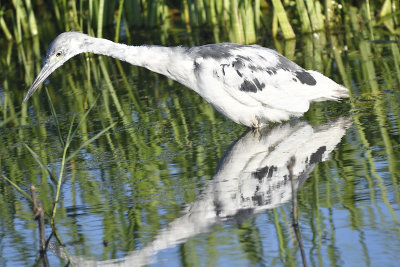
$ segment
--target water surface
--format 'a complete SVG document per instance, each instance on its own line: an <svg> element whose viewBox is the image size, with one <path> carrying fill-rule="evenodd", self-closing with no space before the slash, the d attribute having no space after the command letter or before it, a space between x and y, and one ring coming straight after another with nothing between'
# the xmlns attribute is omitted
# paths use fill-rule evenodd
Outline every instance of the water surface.
<svg viewBox="0 0 400 267"><path fill-rule="evenodd" d="M1 41L0 102L0 165L1 173L29 193L30 184L34 184L46 214L46 238L51 234L50 217L58 184L40 166L24 144L30 147L58 179L62 159L61 139L65 141L71 124L79 127L68 152L73 153L86 141L114 123L114 127L78 152L67 162L55 221L57 232L65 247L52 237L47 255L52 266L66 264L66 252L76 265L99 264L147 264L153 266L263 266L300 265L302 261L292 222L292 192L287 165L291 156L295 156L294 187L297 194L300 230L307 261L311 266L395 266L400 253L399 128L399 108L400 60L398 39L375 32L378 42L368 40L363 33L355 30L346 34L305 36L293 42L281 42L262 44L276 49L305 68L317 70L349 88L352 95L350 100L339 103L316 103L303 118L295 118L287 123L272 125L258 133L249 132L243 127L225 119L195 93L164 77L110 58L86 55L77 56L53 74L44 88L34 95L27 105L20 107L22 97L40 68L42 57L51 38L28 40L18 46ZM40 261L38 230L29 201L5 180L0 179L0 266L32 265ZM186 37L165 45L190 44ZM49 97L57 115L52 115ZM83 116L89 107L93 107L88 116ZM200 44L210 41L198 38Z"/></svg>

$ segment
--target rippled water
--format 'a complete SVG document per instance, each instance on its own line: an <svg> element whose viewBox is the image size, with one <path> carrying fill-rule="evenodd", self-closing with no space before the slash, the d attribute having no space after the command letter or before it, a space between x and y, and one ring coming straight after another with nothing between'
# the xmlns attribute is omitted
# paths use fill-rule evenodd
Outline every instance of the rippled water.
<svg viewBox="0 0 400 267"><path fill-rule="evenodd" d="M297 160L293 168L294 188L297 193L299 226L307 262L314 266L396 266L400 251L399 130L399 88L400 80L398 40L390 42L370 42L357 32L336 36L306 36L295 42L296 50L290 50L291 44L276 49L305 67L318 70L351 89L352 99L339 103L321 103L314 105L304 117L268 127L257 134L225 119L196 94L160 75L107 58L79 56L52 75L46 86L57 116L52 115L48 97L44 89L37 93L24 108L20 105L23 95L40 68L41 56L50 40L29 40L18 46L1 43L0 100L1 105L0 140L0 173L29 193L30 183L36 186L39 199L45 209L46 239L51 233L50 220L62 158L61 137L65 142L71 123L79 128L68 153L79 152L67 162L61 190L60 201L55 219L57 233L64 247L52 236L47 254L50 265L63 265L70 258L75 265L104 264L168 266L206 266L301 265L302 260L292 220L292 187L287 164L292 155ZM38 229L29 200L5 180L0 179L0 266L32 265L40 261ZM25 144L31 148L55 176L54 182L31 154ZM80 146L114 122L115 126L84 148ZM90 106L94 106L86 119L82 116ZM384 41L389 37L377 35Z"/></svg>

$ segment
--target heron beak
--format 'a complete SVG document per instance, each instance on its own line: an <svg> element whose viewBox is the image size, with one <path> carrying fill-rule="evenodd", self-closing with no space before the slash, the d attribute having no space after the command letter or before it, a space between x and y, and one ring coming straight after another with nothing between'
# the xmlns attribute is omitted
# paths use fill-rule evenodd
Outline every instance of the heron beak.
<svg viewBox="0 0 400 267"><path fill-rule="evenodd" d="M22 104L24 104L34 93L39 87L53 71L57 68L56 64L52 64L46 63L41 70L29 89L24 98Z"/></svg>

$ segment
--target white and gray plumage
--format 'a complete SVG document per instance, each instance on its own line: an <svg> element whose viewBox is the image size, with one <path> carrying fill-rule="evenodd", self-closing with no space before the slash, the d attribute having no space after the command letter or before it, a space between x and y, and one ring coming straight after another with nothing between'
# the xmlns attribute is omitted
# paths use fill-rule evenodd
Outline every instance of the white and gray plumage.
<svg viewBox="0 0 400 267"><path fill-rule="evenodd" d="M243 45L228 43L212 44L189 48L181 47L143 46L129 46L112 42L106 39L96 38L77 32L67 32L59 35L50 45L45 59L45 64L25 96L23 103L27 101L45 79L56 69L72 57L80 53L89 52L110 56L164 75L182 84L198 93L218 111L235 122L250 127L260 127L271 121L276 122L286 120L293 116L300 116L308 110L311 102L330 100L336 100L348 97L348 90L327 77L318 72L304 69L273 50L256 45Z"/></svg>

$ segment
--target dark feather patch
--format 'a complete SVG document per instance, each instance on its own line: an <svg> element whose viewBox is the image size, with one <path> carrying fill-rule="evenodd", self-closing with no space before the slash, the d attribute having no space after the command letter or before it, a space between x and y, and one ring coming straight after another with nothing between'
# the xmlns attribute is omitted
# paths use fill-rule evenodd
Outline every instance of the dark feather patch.
<svg viewBox="0 0 400 267"><path fill-rule="evenodd" d="M279 64L277 64L277 67L283 69L283 70L292 71L299 71L303 70L302 68L295 63L291 61L285 57L279 54L277 54L278 60L279 60Z"/></svg>
<svg viewBox="0 0 400 267"><path fill-rule="evenodd" d="M228 64L221 64L222 68L223 75L225 76L225 67L230 65Z"/></svg>
<svg viewBox="0 0 400 267"><path fill-rule="evenodd" d="M262 71L265 70L261 67L253 65L248 65L248 68L253 71Z"/></svg>
<svg viewBox="0 0 400 267"><path fill-rule="evenodd" d="M200 70L200 64L198 62L194 61L194 71L197 72Z"/></svg>
<svg viewBox="0 0 400 267"><path fill-rule="evenodd" d="M296 71L295 74L297 78L298 78L301 83L313 86L314 85L316 85L316 80L312 77L313 76L306 71L304 70L301 71Z"/></svg>
<svg viewBox="0 0 400 267"><path fill-rule="evenodd" d="M238 55L236 55L236 57L241 59L247 62L252 62L251 58L246 56Z"/></svg>
<svg viewBox="0 0 400 267"><path fill-rule="evenodd" d="M322 157L324 153L326 150L326 146L323 146L319 147L317 151L311 155L310 160L310 164L318 163L322 161Z"/></svg>
<svg viewBox="0 0 400 267"><path fill-rule="evenodd" d="M240 89L241 91L250 92L256 93L257 91L257 87L251 82L247 80L243 80L245 81L241 84Z"/></svg>
<svg viewBox="0 0 400 267"><path fill-rule="evenodd" d="M244 66L245 68L245 64L242 61L242 60L237 57L236 59L235 57L235 61L232 62L232 67L233 67L237 70L239 70L243 68Z"/></svg>
<svg viewBox="0 0 400 267"><path fill-rule="evenodd" d="M274 171L277 171L277 167L272 165L273 166L266 166L262 168L257 169L256 171L252 173L254 177L260 180L266 177L269 178L271 178L273 175Z"/></svg>
<svg viewBox="0 0 400 267"><path fill-rule="evenodd" d="M222 43L218 44L211 44L205 45L198 47L193 47L187 50L188 53L191 54L205 58L212 58L216 59L216 60L229 58L233 56L231 52L233 50L241 47L242 46L238 44L226 43Z"/></svg>
<svg viewBox="0 0 400 267"><path fill-rule="evenodd" d="M262 90L265 86L265 84L264 83L260 83L258 79L256 77L253 81L257 88L258 88L261 92Z"/></svg>

